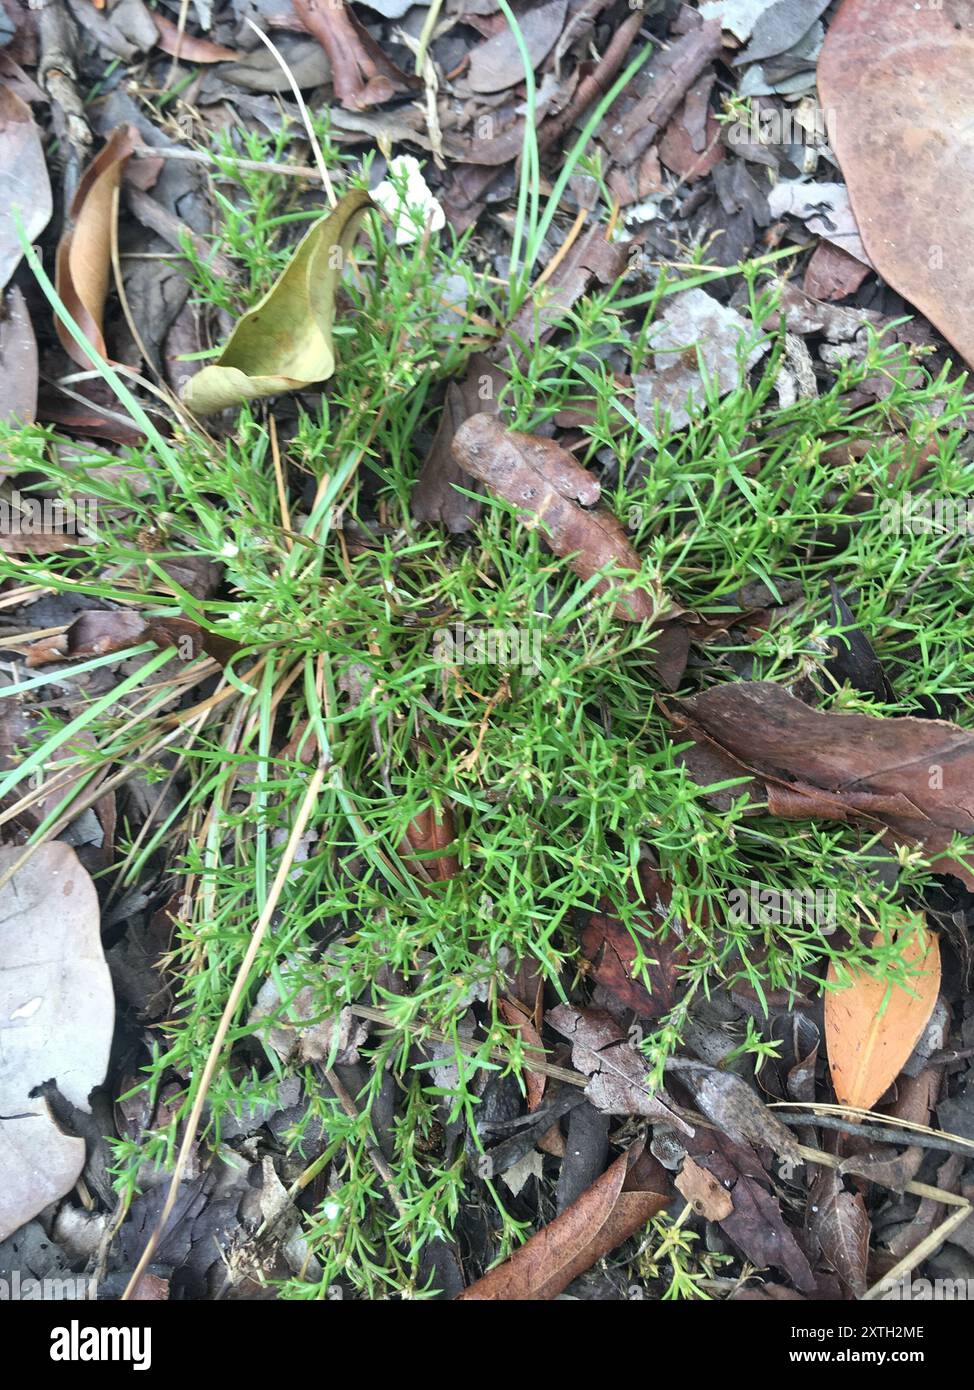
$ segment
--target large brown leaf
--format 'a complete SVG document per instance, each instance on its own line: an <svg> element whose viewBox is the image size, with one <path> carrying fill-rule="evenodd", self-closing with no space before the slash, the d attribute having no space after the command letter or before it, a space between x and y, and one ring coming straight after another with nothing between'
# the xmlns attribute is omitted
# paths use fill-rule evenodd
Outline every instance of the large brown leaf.
<svg viewBox="0 0 974 1390"><path fill-rule="evenodd" d="M938 939L922 925L903 951L903 959L918 972L909 976L909 989L888 984L882 979L858 970L847 988L837 988L839 979L834 965L830 966L828 979L833 988L825 995L825 1028L829 1066L838 1102L867 1110L875 1104L900 1073L925 1028L936 1003L940 988L941 970ZM875 944L882 944L882 934L877 934Z"/></svg>
<svg viewBox="0 0 974 1390"><path fill-rule="evenodd" d="M954 834L974 835L974 734L948 722L907 717L884 718L816 710L771 681L726 683L673 705L674 722L689 733L705 753L708 780L754 773L764 781L770 813L791 819L859 819L887 829L884 838L888 844L916 843L935 859L937 872L951 872L974 889L974 867L945 853Z"/></svg>
<svg viewBox="0 0 974 1390"><path fill-rule="evenodd" d="M969 309L974 293L974 148L970 136L970 85L974 62L974 3L970 0L917 4L912 0L845 0L830 26L818 66L819 91L828 119L831 142L845 176L863 244L882 277L928 317L969 363L974 363L974 322Z"/></svg>
<svg viewBox="0 0 974 1390"><path fill-rule="evenodd" d="M641 1139L619 1158L565 1212L535 1234L518 1251L460 1294L458 1300L530 1301L554 1299L578 1276L640 1229L672 1201L669 1181L663 1169L645 1150Z"/></svg>

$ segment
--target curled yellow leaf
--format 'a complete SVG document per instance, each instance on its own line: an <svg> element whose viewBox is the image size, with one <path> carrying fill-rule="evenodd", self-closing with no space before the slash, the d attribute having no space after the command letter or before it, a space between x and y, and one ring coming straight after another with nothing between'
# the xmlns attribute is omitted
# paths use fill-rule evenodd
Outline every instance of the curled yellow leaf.
<svg viewBox="0 0 974 1390"><path fill-rule="evenodd" d="M372 205L367 191L358 189L346 193L334 210L313 224L297 247L287 267L262 300L239 320L217 361L203 368L187 382L182 394L186 405L197 414L208 414L252 400L304 388L327 379L334 373L335 359L332 333L336 293L348 256L366 209Z"/></svg>

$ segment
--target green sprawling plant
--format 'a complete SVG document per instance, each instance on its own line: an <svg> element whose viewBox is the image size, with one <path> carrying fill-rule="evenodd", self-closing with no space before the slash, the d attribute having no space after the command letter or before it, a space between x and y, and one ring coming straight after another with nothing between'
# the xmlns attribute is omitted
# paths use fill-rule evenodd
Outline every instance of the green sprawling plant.
<svg viewBox="0 0 974 1390"><path fill-rule="evenodd" d="M285 1285L287 1297L320 1298L339 1279L368 1296L422 1295L419 1256L430 1239L449 1235L471 1193L464 1158L444 1159L434 1138L442 1086L409 1052L418 1040L447 1039L452 1114L475 1117L475 1079L488 1069L523 1073L523 1044L495 1010L507 968L529 957L562 994L577 961L575 919L612 900L650 959L655 945L626 894L645 846L652 846L694 948L681 1003L642 1044L655 1077L680 1038L689 1004L718 982L746 981L757 993L815 987L829 965L864 963L897 979L903 946L870 949L808 925L750 926L727 916L728 893L755 880L835 892L838 919L898 925L904 893L921 894L932 866L903 853L895 891L876 870L884 852L853 826L781 822L745 811L743 796L717 811L683 768L640 628L618 622L609 596L578 580L509 505L489 497L469 543L414 525L408 502L440 405L437 390L510 312L473 265L473 244L446 234L396 250L372 216L336 331L339 367L321 398L305 395L283 449L288 515L283 514L265 408L244 409L227 437L215 440L173 415L165 438L107 365L103 371L147 432L144 445L113 452L62 440L49 427L0 428L0 447L33 487L99 502L99 541L86 553L0 559L0 573L26 591L84 594L149 615L182 615L243 647L226 672L208 673L216 696L173 718L173 698L194 684L179 653L142 644L107 692L45 707L46 689L122 657L99 658L7 686L42 714L19 766L3 775L0 794L37 800L55 776L73 780L30 843L38 843L81 807L99 769L159 785L160 814L121 829L121 857L107 885L115 896L163 870L179 902L171 960L176 1002L143 1069L146 1089L185 1077L187 1090L164 1128L116 1146L119 1189L131 1195L142 1163L167 1163L315 766L326 767L302 851L290 871L228 1036L233 1062L218 1069L209 1092L204 1133L218 1148L225 1118L271 1101L286 1070L248 1009L261 982L275 980L283 1019L299 990L310 987L322 1018L366 996L391 1022L364 1048L372 1076L351 1117L305 1068L305 1111L287 1139L299 1152L312 1123L325 1126L331 1193L305 1223L317 1274ZM623 284L580 302L555 340L511 361L501 408L510 425L530 431L568 407L591 412L585 463L614 459L605 496L644 559L643 579L700 612L720 613L744 583L798 584L802 595L756 636L716 639L696 650L687 689L747 673L771 681L812 680L832 707L908 714L920 699L957 701L957 721L969 724L974 673L963 659L972 594L971 557L934 530L889 541L883 509L910 490L909 474L890 469L904 445L937 444L927 483L937 495L967 496L974 482L961 427L970 399L878 340L821 395L779 410L773 389L783 345L777 340L756 383L699 403L686 430L648 442L606 363L613 345L630 353L664 296L727 273L703 268L633 296ZM225 162L219 249L241 268L231 286L187 245L184 264L200 303L240 313L270 286L307 212L274 175L237 170ZM859 622L894 678L898 703L883 707L829 679L830 577L854 601ZM451 807L459 872L430 886L402 858L410 824ZM449 664L437 635L456 624L529 633L531 662ZM370 1114L387 1062L400 1088L393 1163L394 1204L370 1157ZM225 578L216 599L196 599L164 568L189 556L213 560ZM768 317L775 269L767 260L740 267L756 326ZM494 1011L490 1031L464 1041L457 1027L475 991ZM490 1180L499 1251L511 1248L521 1231ZM552 218L520 211L527 270ZM885 375L886 399L849 406L857 383ZM871 448L837 469L825 445L866 440ZM683 1248L660 1226L677 1284ZM251 138L252 158L279 154Z"/></svg>

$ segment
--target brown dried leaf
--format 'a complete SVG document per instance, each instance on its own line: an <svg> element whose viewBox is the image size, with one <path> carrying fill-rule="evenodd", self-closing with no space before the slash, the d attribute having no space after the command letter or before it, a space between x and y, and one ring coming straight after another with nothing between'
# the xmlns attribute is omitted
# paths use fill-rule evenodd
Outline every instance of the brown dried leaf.
<svg viewBox="0 0 974 1390"><path fill-rule="evenodd" d="M51 662L66 659L80 659L92 656L106 655L136 645L142 638L145 623L140 615L130 610L89 610L80 614L63 633L44 638L27 648L26 662L27 668L35 668Z"/></svg>
<svg viewBox="0 0 974 1390"><path fill-rule="evenodd" d="M727 1190L704 1168L698 1165L691 1157L687 1156L678 1175L674 1180L674 1185L699 1214L712 1221L719 1222L730 1216L733 1210L733 1201Z"/></svg>
<svg viewBox="0 0 974 1390"><path fill-rule="evenodd" d="M858 289L870 272L869 267L843 250L824 240L818 245L807 265L803 285L805 293L818 300L832 302L852 294Z"/></svg>
<svg viewBox="0 0 974 1390"><path fill-rule="evenodd" d="M525 71L520 51L513 31L507 24L492 38L474 48L470 54L469 85L475 92L486 93L505 91L524 81ZM567 0L548 0L530 8L517 7L515 14L534 70L545 59L561 35L567 7Z"/></svg>
<svg viewBox="0 0 974 1390"><path fill-rule="evenodd" d="M71 316L103 357L107 355L102 323L110 276L112 231L115 214L115 196L125 165L133 150L143 144L135 125L122 125L115 129L100 152L87 168L79 183L70 207L71 227L63 233L58 246L56 262L56 288ZM85 369L94 365L58 319L56 329L63 347L72 360Z"/></svg>
<svg viewBox="0 0 974 1390"><path fill-rule="evenodd" d="M703 1063L674 1058L669 1065L692 1092L698 1108L737 1145L768 1146L798 1167L804 1162L800 1147L791 1132L763 1103L759 1097L743 1079L729 1071L722 1071Z"/></svg>
<svg viewBox="0 0 974 1390"><path fill-rule="evenodd" d="M540 1035L531 1017L517 1004L506 998L500 998L497 1005L498 1011L507 1023L518 1030L524 1045L542 1055L545 1049ZM529 1112L536 1110L542 1101L546 1084L546 1075L526 1068L524 1075L527 1098L527 1107Z"/></svg>
<svg viewBox="0 0 974 1390"><path fill-rule="evenodd" d="M445 852L455 839L455 827L452 811L445 806L439 816L431 804L413 820L407 829L404 842L398 850L404 866L415 876L427 881L444 882L456 876L459 871L459 864L455 855Z"/></svg>
<svg viewBox="0 0 974 1390"><path fill-rule="evenodd" d="M642 563L617 519L604 509L591 510L601 494L600 483L567 452L551 440L504 429L496 417L483 413L470 418L459 427L453 443L453 455L462 468L508 501L526 510L544 527L551 549L560 556L570 556L570 567L585 580L611 565L639 572ZM636 621L660 619L666 601L655 602L646 590L635 588L616 604L617 616ZM611 584L603 578L595 588L598 593L606 592Z"/></svg>
<svg viewBox="0 0 974 1390"><path fill-rule="evenodd" d="M823 1168L809 1192L809 1232L817 1242L827 1263L836 1273L853 1298L860 1299L868 1287L867 1270L871 1226L861 1194L845 1190L841 1177L833 1169Z"/></svg>
<svg viewBox="0 0 974 1390"><path fill-rule="evenodd" d="M631 1236L668 1205L672 1198L666 1173L645 1150L641 1139L615 1161L606 1172L556 1219L533 1236L508 1259L494 1268L458 1296L458 1300L530 1301L554 1299L580 1274Z"/></svg>
<svg viewBox="0 0 974 1390"><path fill-rule="evenodd" d="M457 491L458 486L473 492L469 479L459 466L452 453L453 440L461 425L475 413L496 413L498 395L506 379L505 374L481 354L474 354L469 360L467 374L462 383L449 382L440 423L411 498L411 512L417 521L429 523L441 522L452 535L468 532L479 518L483 504Z"/></svg>
<svg viewBox="0 0 974 1390"><path fill-rule="evenodd" d="M974 65L974 41L969 3L917 5L911 0L845 0L831 23L818 65L819 93L828 117L830 139L848 186L863 243L882 277L928 317L969 363L974 363L974 325L968 307L974 295L974 207L970 131L970 74Z"/></svg>
<svg viewBox="0 0 974 1390"><path fill-rule="evenodd" d="M22 249L11 212L18 209L27 240L32 241L43 231L51 216L52 196L40 135L27 103L7 85L0 88L0 207L4 213L0 220L0 288L6 285L21 259Z"/></svg>
<svg viewBox="0 0 974 1390"><path fill-rule="evenodd" d="M936 860L937 871L953 873L974 889L974 870L967 862L944 855L955 832L974 836L974 807L968 790L974 782L974 734L946 721L908 717L884 718L816 710L773 682L739 682L720 685L687 700L674 702L673 722L709 751L715 774L719 766L726 777L750 772L764 779L770 813L792 819L860 819L887 827L887 844L918 843Z"/></svg>
<svg viewBox="0 0 974 1390"><path fill-rule="evenodd" d="M828 1058L836 1097L840 1103L869 1110L898 1076L926 1026L939 995L941 972L938 939L922 923L918 923L903 954L904 960L919 971L910 975L910 991L860 971L854 973L853 983L845 988L835 988L839 978L833 963L827 976L833 988L825 995L825 1028ZM873 940L878 945L885 940L879 932Z"/></svg>
<svg viewBox="0 0 974 1390"><path fill-rule="evenodd" d="M303 25L321 44L330 60L335 97L342 106L354 110L386 102L394 95L420 85L417 79L403 72L387 58L379 46L342 0L293 0L295 12Z"/></svg>
<svg viewBox="0 0 974 1390"><path fill-rule="evenodd" d="M162 51L188 63L210 64L225 61L238 61L241 55L226 47L203 37L192 35L185 32L180 33L178 26L157 11L152 13L151 17L158 31L158 46Z"/></svg>
<svg viewBox="0 0 974 1390"><path fill-rule="evenodd" d="M639 865L640 894L631 888L630 899L645 903L636 926L642 929L635 939L622 920L608 912L591 915L581 937L582 954L592 963L591 977L615 996L619 1002L645 1019L660 1018L677 1003L681 968L689 962L689 954L681 939L680 924L674 920L670 911L672 888L647 862ZM636 974L637 954L643 957L641 967Z"/></svg>

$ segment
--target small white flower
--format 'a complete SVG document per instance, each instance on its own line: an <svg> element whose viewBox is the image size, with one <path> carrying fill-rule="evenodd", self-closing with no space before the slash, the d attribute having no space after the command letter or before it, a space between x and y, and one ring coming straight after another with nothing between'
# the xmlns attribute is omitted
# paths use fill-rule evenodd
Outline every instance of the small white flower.
<svg viewBox="0 0 974 1390"><path fill-rule="evenodd" d="M230 559L235 558L239 553L239 547L231 541L226 541L222 547L220 553L223 558Z"/></svg>
<svg viewBox="0 0 974 1390"><path fill-rule="evenodd" d="M445 212L425 182L418 159L409 155L395 157L389 164L389 175L397 181L399 188L387 177L371 193L372 200L389 215L395 228L397 245L404 245L419 239L427 222L433 232L445 226ZM401 191L403 176L406 181L405 191Z"/></svg>
<svg viewBox="0 0 974 1390"><path fill-rule="evenodd" d="M342 1211L342 1207L338 1202L332 1201L328 1201L323 1204L322 1213L327 1221L334 1221L338 1219Z"/></svg>

